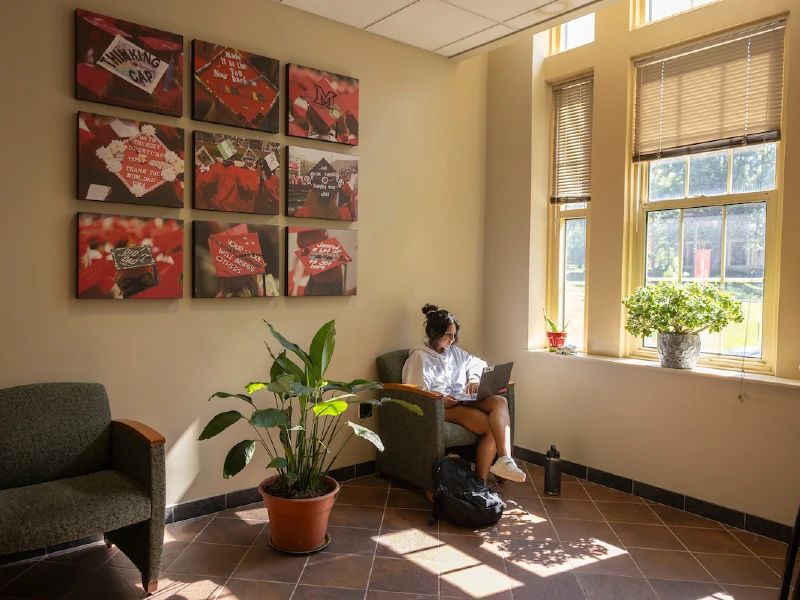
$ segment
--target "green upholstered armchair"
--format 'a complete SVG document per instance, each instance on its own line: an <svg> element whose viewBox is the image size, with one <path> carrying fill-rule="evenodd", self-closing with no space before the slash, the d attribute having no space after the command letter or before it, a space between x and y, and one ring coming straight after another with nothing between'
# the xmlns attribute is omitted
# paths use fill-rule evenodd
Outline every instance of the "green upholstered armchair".
<svg viewBox="0 0 800 600"><path fill-rule="evenodd" d="M115 543L141 571L144 589L150 592L157 590L161 564L165 516L165 470L164 437L148 427L133 421L112 421L105 386L85 383L47 383L22 386L0 390L0 554L16 553L76 540L103 533L108 543Z"/></svg>
<svg viewBox="0 0 800 600"><path fill-rule="evenodd" d="M479 436L457 424L445 422L442 394L428 392L416 386L402 384L402 368L409 355L409 350L399 350L377 357L377 363L380 381L384 384L383 396L404 400L420 407L424 415L420 417L396 405L388 403L377 408L379 433L385 447L384 452L379 452L376 457L376 471L394 476L432 492L433 486L431 471L434 462L452 448L476 445ZM512 445L513 443L515 407L514 402L514 384L510 383L504 395L507 399L511 425Z"/></svg>

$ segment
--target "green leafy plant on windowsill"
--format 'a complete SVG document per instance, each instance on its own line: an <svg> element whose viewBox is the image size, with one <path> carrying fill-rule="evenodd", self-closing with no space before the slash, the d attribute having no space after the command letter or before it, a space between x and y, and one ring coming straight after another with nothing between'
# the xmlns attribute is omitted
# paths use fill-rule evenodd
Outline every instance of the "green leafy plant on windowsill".
<svg viewBox="0 0 800 600"><path fill-rule="evenodd" d="M223 476L228 479L240 472L251 460L258 445L262 446L269 459L267 468L277 468L278 478L268 493L287 498L309 498L328 493L324 481L340 452L355 435L368 440L381 452L384 448L379 435L363 426L364 418L358 424L350 421L342 422L342 415L351 404L367 403L377 406L387 403L395 403L419 415L423 412L418 406L400 400L388 398L374 399L357 397L359 393L382 389L381 383L357 379L346 383L325 380L325 374L333 356L335 345L335 321L330 321L321 327L314 337L308 352L286 339L268 323L271 333L285 350L276 356L266 343L272 361L269 382L253 382L244 387L247 394L218 392L210 398L236 398L248 404L252 411L249 418L234 409L214 416L200 435L199 440L210 439L240 421L245 421L253 429L256 439L243 440L231 448L224 461ZM273 393L275 405L265 408L258 408L251 395L262 390ZM349 429L349 434L335 454L330 451L334 443L340 441L339 434ZM299 365L287 356L288 350L301 359Z"/></svg>

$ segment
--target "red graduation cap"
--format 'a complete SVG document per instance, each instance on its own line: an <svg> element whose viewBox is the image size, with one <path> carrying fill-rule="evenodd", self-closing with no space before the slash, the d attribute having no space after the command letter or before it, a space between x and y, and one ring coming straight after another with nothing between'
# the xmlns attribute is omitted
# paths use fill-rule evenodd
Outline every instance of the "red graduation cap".
<svg viewBox="0 0 800 600"><path fill-rule="evenodd" d="M322 78L304 91L303 98L309 103L309 110L313 110L328 127L332 126L342 115L343 111L338 103L339 95L333 89L325 78Z"/></svg>
<svg viewBox="0 0 800 600"><path fill-rule="evenodd" d="M181 44L158 38L152 37L141 37L139 39L152 49L158 51L163 51L176 52L182 49Z"/></svg>
<svg viewBox="0 0 800 600"><path fill-rule="evenodd" d="M88 22L94 26L114 36L119 35L125 38L130 38L133 36L115 26L110 18L99 14L86 11L79 9L79 14Z"/></svg>
<svg viewBox="0 0 800 600"><path fill-rule="evenodd" d="M265 274L265 264L257 233L231 234L223 232L210 235L208 241L209 246L216 271L218 277L238 277L259 274Z"/></svg>
<svg viewBox="0 0 800 600"><path fill-rule="evenodd" d="M294 252L312 275L318 274L352 261L352 258L336 238L330 238L300 249Z"/></svg>

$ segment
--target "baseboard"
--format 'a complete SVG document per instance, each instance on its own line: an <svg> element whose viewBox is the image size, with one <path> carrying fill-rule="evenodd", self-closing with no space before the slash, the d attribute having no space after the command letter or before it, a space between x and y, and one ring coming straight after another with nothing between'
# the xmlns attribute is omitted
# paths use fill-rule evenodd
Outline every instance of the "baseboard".
<svg viewBox="0 0 800 600"><path fill-rule="evenodd" d="M166 507L165 524L169 524L226 510L262 501L260 493L257 488L247 488L232 492L172 505ZM12 554L0 555L0 565L2 565L45 556L52 553L104 541L102 534L91 537L43 548ZM341 483L353 479L373 474L375 470L375 460L365 462L335 469L330 471L329 475Z"/></svg>
<svg viewBox="0 0 800 600"><path fill-rule="evenodd" d="M792 530L790 526L688 496L584 465L568 461L562 459L562 472L586 481L599 484L703 517L707 518L750 532L786 543L790 542ZM514 445L513 452L514 457L543 467L546 454Z"/></svg>

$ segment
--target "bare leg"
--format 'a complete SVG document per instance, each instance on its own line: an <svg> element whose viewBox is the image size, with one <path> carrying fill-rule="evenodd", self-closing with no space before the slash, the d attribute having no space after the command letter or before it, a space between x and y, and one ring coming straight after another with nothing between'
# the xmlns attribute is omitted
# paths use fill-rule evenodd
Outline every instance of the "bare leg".
<svg viewBox="0 0 800 600"><path fill-rule="evenodd" d="M482 436L478 444L476 455L476 475L485 482L488 481L489 470L494 460L497 450L494 437L488 433Z"/></svg>
<svg viewBox="0 0 800 600"><path fill-rule="evenodd" d="M499 457L511 456L511 445L510 420L507 401L505 397L497 395L481 401L471 403L477 408L488 415L489 425L490 429L495 441Z"/></svg>
<svg viewBox="0 0 800 600"><path fill-rule="evenodd" d="M490 426L489 415L480 410L476 410L470 406L458 405L445 410L445 421L459 424L471 431L482 436L478 444L476 459L476 473L478 477L486 481L497 450L495 440Z"/></svg>

